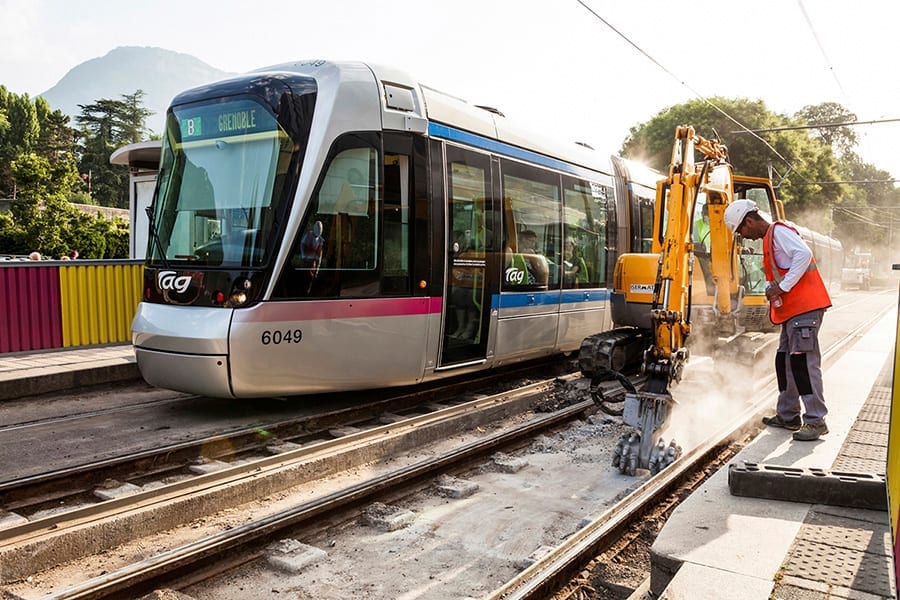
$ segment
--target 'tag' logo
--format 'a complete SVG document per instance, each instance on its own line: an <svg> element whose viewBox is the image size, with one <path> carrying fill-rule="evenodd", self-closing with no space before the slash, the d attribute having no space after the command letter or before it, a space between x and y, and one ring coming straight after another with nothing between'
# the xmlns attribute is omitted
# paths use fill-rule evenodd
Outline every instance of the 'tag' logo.
<svg viewBox="0 0 900 600"><path fill-rule="evenodd" d="M524 270L514 267L510 267L505 270L505 281L510 284L521 285L525 283L525 277L526 273Z"/></svg>
<svg viewBox="0 0 900 600"><path fill-rule="evenodd" d="M192 279L191 275L175 276L178 274L174 271L160 271L157 277L158 287L162 290L173 290L183 294L187 291Z"/></svg>

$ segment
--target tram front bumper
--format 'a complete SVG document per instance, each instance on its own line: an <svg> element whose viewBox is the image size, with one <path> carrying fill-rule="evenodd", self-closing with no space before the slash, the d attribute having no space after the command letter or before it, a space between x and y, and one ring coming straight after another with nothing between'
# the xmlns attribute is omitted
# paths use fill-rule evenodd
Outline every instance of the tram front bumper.
<svg viewBox="0 0 900 600"><path fill-rule="evenodd" d="M179 307L141 302L132 324L132 337L137 364L143 378L151 385L168 389L214 397L227 398L235 397L231 389L228 350L228 334L233 310L219 308Z"/></svg>

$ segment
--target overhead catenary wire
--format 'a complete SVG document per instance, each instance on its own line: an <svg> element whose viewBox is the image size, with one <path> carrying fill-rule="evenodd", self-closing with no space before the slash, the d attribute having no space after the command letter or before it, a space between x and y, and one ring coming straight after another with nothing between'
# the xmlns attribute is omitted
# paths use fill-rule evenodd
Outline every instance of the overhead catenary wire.
<svg viewBox="0 0 900 600"><path fill-rule="evenodd" d="M855 220L858 222L874 227L881 228L885 228L889 226L881 222L876 221L872 218L859 213L846 207L834 206L832 209L833 214L836 212ZM866 208L864 207L854 207L857 208Z"/></svg>
<svg viewBox="0 0 900 600"><path fill-rule="evenodd" d="M771 144L748 128L742 123L714 103L665 66L599 14L582 0L577 0L581 5L612 31L641 54L697 97L715 110L760 141L788 166L793 168L792 163L774 148Z"/></svg>
<svg viewBox="0 0 900 600"><path fill-rule="evenodd" d="M833 66L813 24L806 10L802 0L797 0L798 6L821 53L826 65L843 97L849 102L849 98Z"/></svg>
<svg viewBox="0 0 900 600"><path fill-rule="evenodd" d="M867 184L885 184L900 183L900 179L884 179L874 180L868 179L870 180L840 180L818 181L795 183L792 185L819 185L852 184L856 185Z"/></svg>
<svg viewBox="0 0 900 600"><path fill-rule="evenodd" d="M793 130L814 129L824 129L842 127L900 122L900 118L891 118L889 119L883 119L864 121L850 121L834 123L824 123L766 128L754 129L750 130L746 129L727 132L731 134L754 133L761 133Z"/></svg>

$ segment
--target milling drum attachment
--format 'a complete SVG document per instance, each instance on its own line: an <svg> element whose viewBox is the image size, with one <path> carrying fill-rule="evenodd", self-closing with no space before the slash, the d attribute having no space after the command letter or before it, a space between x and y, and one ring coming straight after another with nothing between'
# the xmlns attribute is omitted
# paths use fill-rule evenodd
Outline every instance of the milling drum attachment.
<svg viewBox="0 0 900 600"><path fill-rule="evenodd" d="M635 427L637 431L623 434L614 451L613 464L621 472L633 476L638 468L649 469L653 475L669 465L682 455L682 449L673 440L666 446L664 440L657 438L656 432L667 422L671 409L675 402L671 395L646 392L626 393L623 414L623 423Z"/></svg>

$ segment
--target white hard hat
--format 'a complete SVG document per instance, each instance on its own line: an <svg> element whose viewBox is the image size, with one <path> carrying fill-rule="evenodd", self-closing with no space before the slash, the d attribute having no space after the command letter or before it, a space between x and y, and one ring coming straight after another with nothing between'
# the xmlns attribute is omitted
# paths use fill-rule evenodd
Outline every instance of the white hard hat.
<svg viewBox="0 0 900 600"><path fill-rule="evenodd" d="M740 199L731 203L726 209L724 213L724 220L727 227L734 233L738 227L742 222L748 213L760 210L754 201L747 199Z"/></svg>

